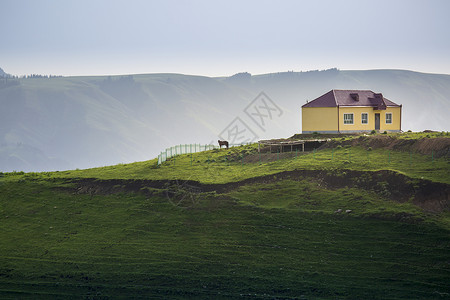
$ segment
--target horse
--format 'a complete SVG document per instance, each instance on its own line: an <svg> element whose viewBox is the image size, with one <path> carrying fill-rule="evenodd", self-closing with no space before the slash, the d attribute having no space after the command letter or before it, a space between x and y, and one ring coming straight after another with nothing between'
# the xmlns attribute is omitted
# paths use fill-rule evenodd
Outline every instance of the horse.
<svg viewBox="0 0 450 300"><path fill-rule="evenodd" d="M227 150L229 148L229 144L228 141L224 141L218 140L218 141L220 148L224 145L225 147L226 145Z"/></svg>

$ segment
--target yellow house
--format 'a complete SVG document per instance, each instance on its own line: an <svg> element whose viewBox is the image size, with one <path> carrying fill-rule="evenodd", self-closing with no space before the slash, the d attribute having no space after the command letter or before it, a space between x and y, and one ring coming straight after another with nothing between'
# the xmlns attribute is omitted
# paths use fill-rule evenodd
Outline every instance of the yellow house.
<svg viewBox="0 0 450 300"><path fill-rule="evenodd" d="M395 103L383 97L382 93L375 93L369 90L331 90L331 91L302 106L302 133L347 133L379 131L396 132L401 131L401 114L402 106Z"/></svg>

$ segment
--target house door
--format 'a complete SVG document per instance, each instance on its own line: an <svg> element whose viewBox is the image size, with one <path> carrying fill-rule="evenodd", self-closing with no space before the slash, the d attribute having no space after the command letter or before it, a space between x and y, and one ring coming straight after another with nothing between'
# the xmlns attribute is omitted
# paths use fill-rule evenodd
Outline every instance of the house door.
<svg viewBox="0 0 450 300"><path fill-rule="evenodd" d="M375 130L380 130L380 113L375 113Z"/></svg>

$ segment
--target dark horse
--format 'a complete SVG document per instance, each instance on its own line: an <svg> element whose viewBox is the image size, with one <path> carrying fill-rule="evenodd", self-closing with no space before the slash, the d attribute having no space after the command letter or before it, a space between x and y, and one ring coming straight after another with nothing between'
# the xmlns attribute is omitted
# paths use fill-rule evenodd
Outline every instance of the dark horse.
<svg viewBox="0 0 450 300"><path fill-rule="evenodd" d="M218 141L220 148L224 145L225 147L226 145L227 150L229 148L229 144L228 141L224 141L218 140Z"/></svg>

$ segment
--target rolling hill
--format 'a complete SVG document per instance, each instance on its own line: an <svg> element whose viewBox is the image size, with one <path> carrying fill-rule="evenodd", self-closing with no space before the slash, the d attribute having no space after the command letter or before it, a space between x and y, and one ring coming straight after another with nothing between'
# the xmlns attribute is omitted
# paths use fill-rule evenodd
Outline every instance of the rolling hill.
<svg viewBox="0 0 450 300"><path fill-rule="evenodd" d="M428 129L442 131L450 129L448 114L450 110L450 75L428 74L399 70L343 71L332 69L324 71L274 73L254 76L244 73L228 77L214 78L176 74L151 74L115 76L0 79L0 171L24 170L29 171L59 170L91 167L146 160L154 157L166 148L178 144L200 143L205 144L213 142L225 134L237 117L252 133L252 140L291 136L301 131L301 105L332 89L370 89L381 93L389 99L403 105L403 129L414 131ZM244 110L262 91L277 105L279 110L269 123L259 126Z"/></svg>
<svg viewBox="0 0 450 300"><path fill-rule="evenodd" d="M265 150L260 154L256 144L177 156L158 166L156 160L83 170L35 173L0 173L0 299L88 298L93 299L125 298L142 299L439 299L447 299L450 294L450 201L449 153L450 142L449 133L405 133L334 137L315 151L276 153Z"/></svg>

